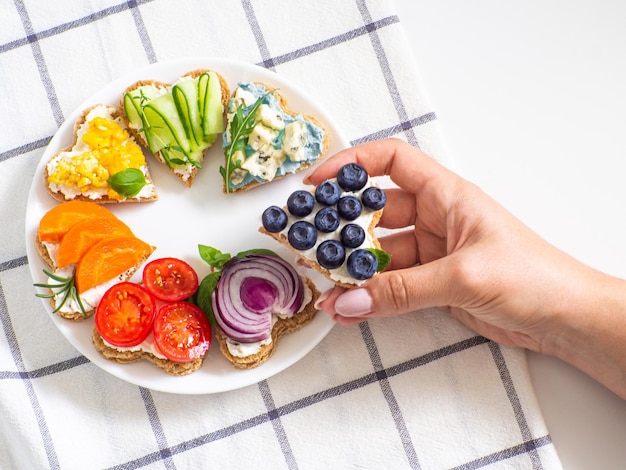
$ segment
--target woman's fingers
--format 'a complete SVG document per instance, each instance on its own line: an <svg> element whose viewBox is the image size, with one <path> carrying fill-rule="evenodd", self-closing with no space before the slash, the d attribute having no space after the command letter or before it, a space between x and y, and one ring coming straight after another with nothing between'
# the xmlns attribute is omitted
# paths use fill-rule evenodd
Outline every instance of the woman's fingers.
<svg viewBox="0 0 626 470"><path fill-rule="evenodd" d="M392 188L384 190L387 200L381 219L378 224L378 226L391 229L409 227L415 224L416 218L416 206L415 195L406 191L401 189Z"/></svg>
<svg viewBox="0 0 626 470"><path fill-rule="evenodd" d="M339 169L344 165L351 162L359 163L367 170L370 176L389 175L396 184L407 191L415 194L434 183L436 187L441 188L452 186L450 182L458 178L455 174L448 170L433 159L418 149L403 141L396 139L387 139L385 140L371 142L343 150L321 164L305 178L305 182L316 185L327 179L335 177ZM450 180L445 184L443 180Z"/></svg>
<svg viewBox="0 0 626 470"><path fill-rule="evenodd" d="M362 320L373 317L398 315L420 309L450 304L452 292L447 260L446 258L427 264L404 269L400 269L381 273L371 279L361 287L357 287L346 290L336 287L322 295L316 304L316 308L324 311L337 320L337 316Z"/></svg>
<svg viewBox="0 0 626 470"><path fill-rule="evenodd" d="M401 269L416 265L419 261L418 248L413 230L407 230L398 232L379 238L381 244L381 248L391 256L391 261L386 269L389 270Z"/></svg>

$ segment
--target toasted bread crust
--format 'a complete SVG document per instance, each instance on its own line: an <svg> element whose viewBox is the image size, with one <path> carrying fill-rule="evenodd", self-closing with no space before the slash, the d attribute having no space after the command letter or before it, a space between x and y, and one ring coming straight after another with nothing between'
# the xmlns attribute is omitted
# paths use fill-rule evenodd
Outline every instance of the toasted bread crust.
<svg viewBox="0 0 626 470"><path fill-rule="evenodd" d="M128 128L129 131L148 153L150 153L161 163L167 165L165 160L160 152L152 154L144 137L137 130L131 127L127 117L124 111L124 96L128 93L142 86L153 86L157 88L166 88L172 85L172 84L162 82L154 80L140 80L127 87L121 96L119 107L122 110L121 115ZM230 93L227 81L221 74L213 70L205 69L197 69L185 73L182 77L188 76L195 78L206 72L211 72L215 73L219 80L222 97L222 104L225 111L227 108ZM173 174L188 187L191 187L199 169L198 167L193 167L190 172L188 178L184 179L182 175L173 171L173 169L169 168L172 174ZM210 147L205 150L206 153Z"/></svg>
<svg viewBox="0 0 626 470"><path fill-rule="evenodd" d="M178 376L188 375L199 369L202 365L204 360L204 356L191 362L181 363L159 358L148 352L144 351L120 351L105 344L102 338L94 326L92 333L92 341L96 350L105 358L118 363L125 364L136 362L142 360L148 361L160 369L171 375Z"/></svg>
<svg viewBox="0 0 626 470"><path fill-rule="evenodd" d="M43 177L46 190L51 197L60 202L65 202L71 200L78 200L105 204L114 203L149 202L158 200L158 196L155 190L152 197L140 198L136 197L119 199L110 198L107 194L96 199L80 194L70 198L66 197L63 193L53 191L50 186L48 169L47 164L44 168ZM73 147L77 144L77 133L81 126L86 120L87 116L91 110L99 106L105 106L111 111L111 115L116 119L120 119L125 124L125 128L136 142L137 140L128 125L124 115L116 107L109 105L96 104L84 110L74 124L73 131L73 140L72 144L64 148L51 157L50 161L61 153L71 151ZM145 176L147 184L154 184L149 174Z"/></svg>
<svg viewBox="0 0 626 470"><path fill-rule="evenodd" d="M271 343L262 346L260 350L255 354L243 357L234 356L230 353L227 343L227 337L223 331L218 327L216 328L215 337L221 351L225 358L235 367L239 369L251 369L259 366L269 359L273 354L278 346L281 337L285 334L294 332L302 328L311 322L315 316L317 312L314 306L315 302L320 295L319 291L310 279L303 278L312 292L312 299L302 311L287 319L279 318L274 325L271 333L272 337Z"/></svg>
<svg viewBox="0 0 626 470"><path fill-rule="evenodd" d="M289 110L287 99L277 91L274 91L273 94L276 98L280 106L285 113L291 116L301 115L306 120L311 122L323 130L324 130L324 139L322 143L322 150L318 159L314 163L303 162L295 172L298 173L306 170L323 159L328 150L330 143L329 135L325 127L316 117L309 115ZM270 181L262 182L254 181L242 187L231 189L230 194L241 192L245 192L257 187L268 183L272 181L276 181L281 179L289 174L277 176ZM275 88L263 82L252 82L263 87L267 90L271 90ZM223 193L226 194L228 190L226 181L223 182Z"/></svg>

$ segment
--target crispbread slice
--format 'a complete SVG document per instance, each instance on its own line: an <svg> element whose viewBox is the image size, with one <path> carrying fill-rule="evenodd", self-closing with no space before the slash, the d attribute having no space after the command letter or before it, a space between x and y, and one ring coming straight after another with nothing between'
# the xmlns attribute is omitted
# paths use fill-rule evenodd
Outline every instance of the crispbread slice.
<svg viewBox="0 0 626 470"><path fill-rule="evenodd" d="M355 280L349 282L343 281L339 281L333 277L331 272L319 264L316 259L307 257L300 251L292 247L289 242L286 235L282 232L276 233L268 232L262 225L258 231L270 236L286 247L298 256L304 265L319 272L335 284L346 288L350 288L360 284ZM381 249L380 243L374 232L374 230L382 215L382 210L380 210L375 212L367 231L371 238L373 246L370 248Z"/></svg>
<svg viewBox="0 0 626 470"><path fill-rule="evenodd" d="M277 348L281 337L286 334L292 333L299 330L311 322L315 316L317 312L314 306L315 302L320 295L319 291L310 279L304 278L312 293L312 299L302 311L289 318L279 318L274 325L271 334L272 340L269 344L261 346L261 349L256 353L248 356L242 357L235 356L230 353L227 343L227 337L223 331L218 327L216 328L215 337L219 345L220 350L227 360L235 367L239 369L251 369L259 366L268 360L273 354Z"/></svg>
<svg viewBox="0 0 626 470"><path fill-rule="evenodd" d="M351 277L345 268L345 261L343 266L332 271L321 266L316 259L316 254L313 250L301 251L293 247L288 240L288 231L292 224L299 220L307 220L313 224L316 211L326 207L316 201L312 214L303 218L291 215L286 205L282 207L288 219L287 225L281 232L270 232L262 224L258 231L273 238L298 256L302 264L319 272L336 285L348 288L363 284L366 280L358 280ZM356 220L350 221L342 220L337 230L332 234L322 234L334 240L340 241L339 231L346 223L360 223L366 233L364 244L357 248L381 250L381 246L374 229L382 218L383 209L373 210L363 205L362 213ZM381 187L375 181L368 176L366 185L351 195L359 195L369 187ZM315 187L309 190L315 200ZM346 261L352 249L346 248ZM352 193L341 189L343 196ZM365 217L371 217L367 227ZM328 181L337 182L337 178L333 178Z"/></svg>
<svg viewBox="0 0 626 470"><path fill-rule="evenodd" d="M292 117L299 116L313 124L322 130L324 134L321 151L315 161L304 161L300 163L295 171L290 173L297 173L306 170L323 158L328 150L330 142L329 136L323 124L314 116L306 114L295 112L289 109L287 99L272 86L262 82L253 82L254 85L258 85L271 92L277 100L278 104L284 113ZM223 193L233 193L247 191L263 184L281 179L289 173L279 175L275 175L272 179L264 181L253 180L243 186L239 186L235 188L227 188L228 182L224 178ZM228 119L226 127L226 132L230 132L230 127L233 117L232 113L228 112L227 117ZM236 92L236 89L231 96L231 100L233 100ZM226 151L224 156L227 158Z"/></svg>
<svg viewBox="0 0 626 470"><path fill-rule="evenodd" d="M171 375L178 376L188 375L196 371L202 366L205 356L190 362L181 363L157 357L149 352L141 350L133 351L121 351L106 345L95 327L92 332L92 341L96 350L105 358L118 363L125 364L136 362L142 360L146 360L165 372Z"/></svg>
<svg viewBox="0 0 626 470"><path fill-rule="evenodd" d="M230 93L227 81L222 75L215 71L204 69L198 69L185 73L182 77L188 77L196 78L202 74L207 72L211 72L215 73L219 80L222 97L222 106L226 109ZM128 93L142 86L153 86L157 88L166 89L172 86L173 84L147 79L138 81L126 88L121 97L120 104L120 109L124 110L124 96ZM199 170L200 169L190 164L186 166L188 177L172 168L168 167L171 172L188 187L192 187L193 182ZM150 153L149 146L141 130L131 125L125 113L123 111L121 114L127 125L129 130L133 135L137 141L141 143L145 150ZM167 166L167 164L160 152L152 154L158 161ZM209 147L203 152L206 154Z"/></svg>
<svg viewBox="0 0 626 470"><path fill-rule="evenodd" d="M49 180L49 164L58 156L62 153L71 151L75 147L78 142L78 133L80 128L86 123L89 113L98 107L103 106L108 109L112 116L122 127L128 131L133 142L136 142L133 132L128 128L126 120L122 118L123 113L120 113L116 107L110 105L96 104L84 110L74 124L73 131L73 140L72 144L66 147L51 157L48 163L44 168L44 172L43 177L46 190L56 201L63 202L73 200L78 200L101 203L118 203L141 202L148 202L158 200L158 195L150 174L149 169L146 164L143 170L146 183L151 189L149 196L143 197L131 197L119 199L111 198L105 194L97 198L92 198L85 194L77 194L70 197L66 196L63 192L54 190Z"/></svg>

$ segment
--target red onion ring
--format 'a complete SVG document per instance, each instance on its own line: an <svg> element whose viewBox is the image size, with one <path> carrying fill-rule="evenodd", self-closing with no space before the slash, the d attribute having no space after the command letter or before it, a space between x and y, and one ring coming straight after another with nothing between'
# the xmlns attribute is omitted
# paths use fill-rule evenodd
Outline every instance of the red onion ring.
<svg viewBox="0 0 626 470"><path fill-rule="evenodd" d="M233 258L224 265L220 278L212 295L212 304L216 322L228 337L235 341L246 343L261 341L269 337L272 329L272 315L277 314L288 317L292 316L300 309L304 296L304 285L301 277L290 264L278 257L258 254L250 254L242 258Z"/></svg>

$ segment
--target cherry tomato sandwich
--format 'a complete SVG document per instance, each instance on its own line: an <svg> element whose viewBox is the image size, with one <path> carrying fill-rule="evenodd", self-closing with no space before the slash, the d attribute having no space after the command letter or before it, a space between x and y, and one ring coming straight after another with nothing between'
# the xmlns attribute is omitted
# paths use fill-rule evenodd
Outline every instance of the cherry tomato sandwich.
<svg viewBox="0 0 626 470"><path fill-rule="evenodd" d="M208 317L200 307L184 299L194 295L198 288L198 278L193 268L183 261L175 258L161 258L148 263L143 272L143 283L122 282L114 285L106 291L96 310L92 341L97 351L105 358L120 363L130 363L145 359L171 375L187 375L199 369L210 347L212 339L212 330Z"/></svg>

